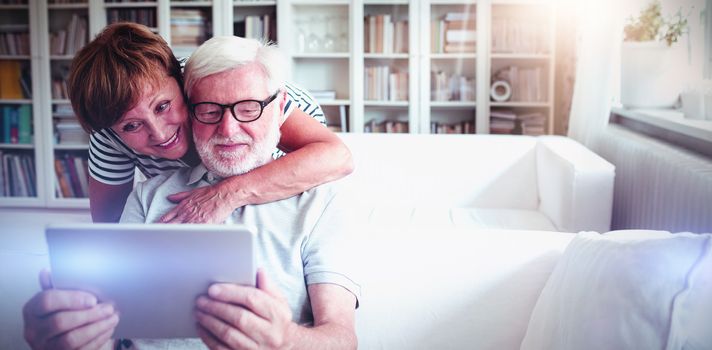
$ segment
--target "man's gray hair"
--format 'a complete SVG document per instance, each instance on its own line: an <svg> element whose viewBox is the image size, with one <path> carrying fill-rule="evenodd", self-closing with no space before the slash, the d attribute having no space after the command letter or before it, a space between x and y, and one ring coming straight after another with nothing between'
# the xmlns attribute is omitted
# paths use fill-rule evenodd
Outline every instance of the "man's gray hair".
<svg viewBox="0 0 712 350"><path fill-rule="evenodd" d="M284 86L287 77L289 66L287 59L283 52L274 44L253 39L249 39L233 36L216 36L206 41L191 55L186 64L184 74L185 92L190 99L193 87L202 79L211 75L228 71L252 63L257 63L262 69L267 79L267 86L271 93Z"/></svg>

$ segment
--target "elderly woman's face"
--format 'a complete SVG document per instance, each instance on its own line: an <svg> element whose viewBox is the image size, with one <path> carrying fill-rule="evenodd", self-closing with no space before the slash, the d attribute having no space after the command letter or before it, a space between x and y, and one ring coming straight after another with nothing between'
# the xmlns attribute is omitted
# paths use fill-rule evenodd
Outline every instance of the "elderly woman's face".
<svg viewBox="0 0 712 350"><path fill-rule="evenodd" d="M137 153L170 159L178 159L185 155L191 144L191 130L189 122L188 111L180 88L174 78L166 76L155 88L149 84L145 84L145 89L136 105L125 113L122 117L112 128L128 146L132 148Z"/></svg>

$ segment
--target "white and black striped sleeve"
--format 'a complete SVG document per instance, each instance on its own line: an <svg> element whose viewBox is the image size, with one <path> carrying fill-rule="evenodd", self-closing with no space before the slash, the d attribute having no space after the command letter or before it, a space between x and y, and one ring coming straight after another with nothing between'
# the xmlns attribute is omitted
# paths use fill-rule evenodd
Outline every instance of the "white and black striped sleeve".
<svg viewBox="0 0 712 350"><path fill-rule="evenodd" d="M91 134L89 146L89 172L92 178L102 183L109 185L121 185L133 181L135 164L135 161L124 152L119 150L111 134L104 129Z"/></svg>

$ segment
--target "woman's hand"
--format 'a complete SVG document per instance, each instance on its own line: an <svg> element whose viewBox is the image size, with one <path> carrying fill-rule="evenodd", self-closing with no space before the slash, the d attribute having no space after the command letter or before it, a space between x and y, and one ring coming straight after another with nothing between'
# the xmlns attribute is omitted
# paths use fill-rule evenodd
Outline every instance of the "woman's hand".
<svg viewBox="0 0 712 350"><path fill-rule="evenodd" d="M231 192L223 182L210 186L206 186L189 191L181 192L168 196L169 200L178 204L158 221L161 223L222 223L229 217L236 208L235 204L228 200L228 196Z"/></svg>

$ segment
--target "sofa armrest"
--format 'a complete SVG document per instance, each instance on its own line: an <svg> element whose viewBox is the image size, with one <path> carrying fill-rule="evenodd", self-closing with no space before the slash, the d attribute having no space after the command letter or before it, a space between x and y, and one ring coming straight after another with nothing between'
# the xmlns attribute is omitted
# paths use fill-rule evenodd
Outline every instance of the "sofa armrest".
<svg viewBox="0 0 712 350"><path fill-rule="evenodd" d="M575 232L586 230L605 232L610 230L613 200L613 194L615 167L610 163L574 140L559 136L543 136L538 138L537 151L537 179L539 190L539 210L550 218L560 231Z"/></svg>

